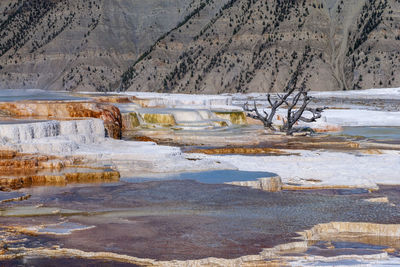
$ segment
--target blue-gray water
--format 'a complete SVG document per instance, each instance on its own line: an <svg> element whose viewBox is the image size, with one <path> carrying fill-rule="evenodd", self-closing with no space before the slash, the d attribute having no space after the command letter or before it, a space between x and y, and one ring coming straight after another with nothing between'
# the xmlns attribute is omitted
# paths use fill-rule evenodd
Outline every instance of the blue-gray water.
<svg viewBox="0 0 400 267"><path fill-rule="evenodd" d="M85 100L85 98L77 97L69 95L67 92L60 92L48 91L36 89L20 89L16 90L12 89L7 89L5 90L0 90L0 102L10 102L26 100L60 100L58 101L67 100Z"/></svg>
<svg viewBox="0 0 400 267"><path fill-rule="evenodd" d="M368 139L381 140L400 140L400 127L367 127L363 126L357 127L352 126L350 127L343 127L343 131L342 131L336 134L351 136L364 137Z"/></svg>
<svg viewBox="0 0 400 267"><path fill-rule="evenodd" d="M253 172L249 171L227 170L217 170L215 171L191 172L185 173L167 174L161 177L159 176L155 177L147 176L141 176L121 179L122 181L129 182L135 182L154 181L161 180L165 181L168 180L193 180L197 181L201 183L210 184L222 184L226 182L243 181L251 181L256 180L263 177L272 177L277 175L269 172Z"/></svg>

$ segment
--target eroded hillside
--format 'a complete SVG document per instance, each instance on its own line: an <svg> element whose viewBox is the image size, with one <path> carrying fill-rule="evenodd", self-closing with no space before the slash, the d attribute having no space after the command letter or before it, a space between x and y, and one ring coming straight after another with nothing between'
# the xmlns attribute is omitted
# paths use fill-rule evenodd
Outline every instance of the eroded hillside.
<svg viewBox="0 0 400 267"><path fill-rule="evenodd" d="M14 88L29 87L59 90L127 90L202 93L269 91L281 91L299 63L303 61L304 75L308 77L308 86L314 90L336 90L400 86L400 0L282 0L267 1L257 0L234 0L214 1L210 0L150 1L67 1L63 0L43 1L14 1L1 1L0 82L0 88Z"/></svg>

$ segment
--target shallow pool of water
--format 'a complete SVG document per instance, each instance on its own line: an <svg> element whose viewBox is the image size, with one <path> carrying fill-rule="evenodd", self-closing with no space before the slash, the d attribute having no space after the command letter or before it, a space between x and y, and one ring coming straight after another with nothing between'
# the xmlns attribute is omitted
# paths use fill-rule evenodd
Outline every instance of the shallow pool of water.
<svg viewBox="0 0 400 267"><path fill-rule="evenodd" d="M352 127L343 127L343 131L337 133L337 134L342 135L358 137L363 137L368 139L379 140L400 140L400 127L366 127L362 126L358 127L350 126Z"/></svg>
<svg viewBox="0 0 400 267"><path fill-rule="evenodd" d="M227 170L217 170L215 171L191 172L186 173L166 174L158 176L141 176L126 178L122 178L121 181L132 182L137 182L165 180L193 180L197 181L201 183L210 184L222 184L227 182L242 181L253 181L259 178L277 176L277 174L268 172L253 172L249 171Z"/></svg>
<svg viewBox="0 0 400 267"><path fill-rule="evenodd" d="M57 100L61 101L70 100L85 100L86 98L71 96L67 94L69 93L63 92L53 92L43 90L35 89L23 89L15 90L12 89L8 90L0 90L0 102L10 102L26 100Z"/></svg>
<svg viewBox="0 0 400 267"><path fill-rule="evenodd" d="M92 227L74 223L68 222L64 222L62 223L53 225L49 225L45 227L38 230L39 233L43 233L60 234L69 234L73 231L78 230L90 229Z"/></svg>

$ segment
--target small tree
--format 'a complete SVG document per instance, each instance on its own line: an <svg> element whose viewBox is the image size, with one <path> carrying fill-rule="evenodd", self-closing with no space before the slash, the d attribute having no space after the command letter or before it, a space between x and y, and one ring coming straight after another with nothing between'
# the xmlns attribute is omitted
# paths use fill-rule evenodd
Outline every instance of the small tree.
<svg viewBox="0 0 400 267"><path fill-rule="evenodd" d="M305 87L300 87L292 99L288 99L293 93L293 91L289 92L282 96L277 94L278 99L274 101L271 100L271 96L269 93L267 97L271 110L268 114L264 109L261 114L256 105L256 101L254 101L254 107L250 109L247 101L242 108L247 112L247 117L248 116L261 121L264 125L264 127L270 131L278 131L273 125L273 120L278 109L280 107L285 104L287 111L286 116L283 121L283 125L281 126L279 130L286 132L287 135L292 135L294 131L293 126L299 121L308 122L306 123L314 122L322 116L321 114L327 107L310 108L306 107L312 102L312 98L308 94L308 90L305 89ZM307 111L311 113L312 117L306 117L302 115ZM300 106L296 108L299 104Z"/></svg>
<svg viewBox="0 0 400 267"><path fill-rule="evenodd" d="M264 110L261 112L257 109L256 101L254 101L254 107L250 108L247 101L242 108L246 111L248 116L261 121L264 125L265 128L271 131L276 131L276 129L273 125L273 121L277 111L284 103L287 109L287 114L282 127L280 127L280 130L286 132L287 135L291 135L294 132L293 127L298 121L310 122L314 122L321 117L321 114L326 107L320 108L308 108L307 106L311 103L312 99L308 94L309 91L306 87L307 81L309 77L308 75L305 76L300 86L298 86L299 80L303 73L303 67L309 60L310 47L306 47L302 57L299 61L295 71L293 73L284 90L286 93L283 95L277 93L277 97L273 102L271 95L267 93L267 99L271 109L269 113ZM313 117L304 117L303 114L306 110L311 113Z"/></svg>

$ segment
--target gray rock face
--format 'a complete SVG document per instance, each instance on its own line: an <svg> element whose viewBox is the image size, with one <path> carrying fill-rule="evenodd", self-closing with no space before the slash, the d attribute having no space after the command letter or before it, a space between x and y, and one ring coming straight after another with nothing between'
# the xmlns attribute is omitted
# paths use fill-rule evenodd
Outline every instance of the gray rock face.
<svg viewBox="0 0 400 267"><path fill-rule="evenodd" d="M292 1L228 0L219 1L203 0L187 0L171 1L151 0L147 1L131 0L74 1L59 0L49 1L5 0L0 2L0 88L41 88L53 90L113 90L120 88L124 90L199 93L243 92L262 91L281 91L303 57L303 53L307 50L304 75L299 78L308 77L308 86L313 90L334 90L400 86L400 36L397 29L400 25L400 2L396 0L317 0Z"/></svg>
<svg viewBox="0 0 400 267"><path fill-rule="evenodd" d="M118 82L123 71L144 51L162 35L177 25L196 4L188 1L165 1L157 0L143 1L133 0L125 1L121 0L103 1L68 1L64 0L46 1L44 5L41 0L27 1L4 0L0 5L0 88L38 88L56 90L93 90L104 87L109 87L113 83Z"/></svg>

